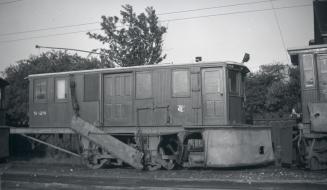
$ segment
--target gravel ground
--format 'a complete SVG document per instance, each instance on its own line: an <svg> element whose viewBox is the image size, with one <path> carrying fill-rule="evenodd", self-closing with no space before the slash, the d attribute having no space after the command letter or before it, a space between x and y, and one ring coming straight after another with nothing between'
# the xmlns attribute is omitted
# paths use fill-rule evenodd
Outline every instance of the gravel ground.
<svg viewBox="0 0 327 190"><path fill-rule="evenodd" d="M252 168L216 169L184 169L169 171L164 170L152 171L141 171L127 167L123 168L110 168L93 170L86 168L78 163L76 164L50 164L20 161L19 162L15 161L5 165L8 168L4 172L12 174L19 173L38 175L65 176L79 176L121 178L138 178L162 180L200 180L223 181L227 181L247 183L258 182L291 183L322 183L327 184L327 171L310 171L299 169L292 169L273 166L267 166ZM3 164L0 168L4 168Z"/></svg>

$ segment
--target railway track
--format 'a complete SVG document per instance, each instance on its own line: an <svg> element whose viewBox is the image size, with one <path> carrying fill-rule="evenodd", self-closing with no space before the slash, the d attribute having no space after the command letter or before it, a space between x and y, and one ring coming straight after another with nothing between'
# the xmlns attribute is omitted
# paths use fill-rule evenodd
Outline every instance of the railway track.
<svg viewBox="0 0 327 190"><path fill-rule="evenodd" d="M191 170L163 171L147 172L139 171L127 168L121 169L116 168L100 170L91 170L79 167L73 167L69 165L30 164L26 163L22 164L13 164L2 172L1 181L2 190L12 190L25 189L29 190L44 189L76 189L80 190L89 189L130 189L145 190L152 189L169 190L173 189L180 190L207 189L301 189L313 189L322 190L327 188L327 174L320 172L304 172L300 170L291 170L277 169L272 167L237 170ZM282 172L285 177L275 175Z"/></svg>

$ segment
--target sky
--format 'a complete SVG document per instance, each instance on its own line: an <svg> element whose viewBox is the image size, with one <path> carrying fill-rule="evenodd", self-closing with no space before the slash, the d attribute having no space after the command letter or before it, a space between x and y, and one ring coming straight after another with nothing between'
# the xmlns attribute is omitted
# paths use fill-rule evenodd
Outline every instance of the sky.
<svg viewBox="0 0 327 190"><path fill-rule="evenodd" d="M129 4L133 6L136 13L142 13L147 6L154 7L159 18L161 25L169 28L164 36L163 52L168 56L162 63L174 63L172 64L194 62L196 56L201 56L203 61L241 61L245 52L250 54L250 61L246 64L252 72L258 70L259 66L276 62L290 63L286 48L307 46L309 41L314 36L313 25L313 15L312 0L197 0L61 0L0 0L0 73L7 67L16 64L20 60L27 59L32 55L39 55L47 49L36 49L35 45L91 50L102 47L101 43L95 39L91 39L86 35L87 31L100 33L101 16L118 16L122 5ZM87 53L77 53L82 56L87 56Z"/></svg>

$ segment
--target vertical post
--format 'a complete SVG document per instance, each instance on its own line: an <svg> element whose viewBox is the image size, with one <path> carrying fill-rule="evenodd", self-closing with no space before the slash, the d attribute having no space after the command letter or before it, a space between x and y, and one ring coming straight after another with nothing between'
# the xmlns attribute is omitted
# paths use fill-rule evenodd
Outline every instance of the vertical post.
<svg viewBox="0 0 327 190"><path fill-rule="evenodd" d="M71 95L72 107L74 112L74 116L77 117L79 117L79 105L77 100L76 91L76 84L74 78L74 76L72 75L70 75L70 85Z"/></svg>

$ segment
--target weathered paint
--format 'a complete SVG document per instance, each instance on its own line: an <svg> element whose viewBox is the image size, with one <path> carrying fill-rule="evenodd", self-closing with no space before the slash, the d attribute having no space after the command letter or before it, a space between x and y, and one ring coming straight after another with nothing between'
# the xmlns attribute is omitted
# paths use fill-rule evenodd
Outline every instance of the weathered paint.
<svg viewBox="0 0 327 190"><path fill-rule="evenodd" d="M9 135L10 131L8 127L4 127L0 126L0 146L1 144L0 153L0 159L9 157Z"/></svg>
<svg viewBox="0 0 327 190"><path fill-rule="evenodd" d="M318 97L317 90L313 89L304 89L306 90L302 90L301 95L302 104L303 122L306 123L310 123L310 116L308 106L308 105L311 101L313 103L318 102Z"/></svg>
<svg viewBox="0 0 327 190"><path fill-rule="evenodd" d="M226 94L225 77L225 73L222 67L216 68L208 68L202 69L202 95L203 117L203 125L222 125L227 124L226 101Z"/></svg>
<svg viewBox="0 0 327 190"><path fill-rule="evenodd" d="M114 74L104 75L103 86L103 92L104 100L103 107L104 113L103 111L104 125L107 126L117 126L132 125L132 118L133 120L132 113L133 108L132 95L133 90L132 79L132 73L123 73L121 74Z"/></svg>
<svg viewBox="0 0 327 190"><path fill-rule="evenodd" d="M102 135L106 133L93 125L84 121L80 118L76 117L73 117L71 125L71 127L76 133L81 135L92 142L100 146L105 150L115 157L120 159L137 169L141 169L143 168L142 161L143 153L140 152L134 148L124 143L108 134L104 135Z"/></svg>
<svg viewBox="0 0 327 190"><path fill-rule="evenodd" d="M244 123L244 116L243 101L243 97L237 96L229 96L229 120L231 124L240 124Z"/></svg>
<svg viewBox="0 0 327 190"><path fill-rule="evenodd" d="M203 136L205 143L205 162L207 167L230 167L239 166L254 165L259 164L268 163L274 160L272 145L270 128L258 128L240 127L236 128L230 127L228 128L224 128L208 129L203 132Z"/></svg>
<svg viewBox="0 0 327 190"><path fill-rule="evenodd" d="M310 114L311 126L312 131L317 132L327 132L327 103L309 103L309 106L308 104Z"/></svg>
<svg viewBox="0 0 327 190"><path fill-rule="evenodd" d="M30 84L30 123L31 129L38 127L44 128L43 132L52 133L62 132L71 133L64 128L70 128L103 148L111 154L136 168L140 168L140 154L133 148L123 143L119 144L116 139L109 135L97 135L101 134L128 134L132 136L140 130L145 134L157 136L169 133L177 134L189 130L199 130L204 131L204 138L208 145L205 152L208 166L222 166L245 165L266 162L267 159L258 159L246 162L229 158L231 162L222 159L222 164L215 161L216 154L230 144L230 156L236 155L237 146L247 149L237 150L243 153L248 149L254 153L256 144L249 144L248 140L257 141L263 144L268 155L270 148L268 144L272 141L270 137L259 141L260 137L255 136L264 134L253 131L251 127L240 126L241 130L232 126L231 124L241 124L243 112L242 107L243 93L230 95L230 88L227 79L229 70L239 73L245 73L249 70L241 65L224 62L215 63L205 63L174 65L165 65L104 69L35 75L29 76ZM73 112L70 88L67 88L68 99L57 101L56 96L55 81L63 78L68 81L73 80L75 84L76 96L79 107L80 119L73 119L71 123L69 119L73 117ZM33 90L34 80L46 79L47 85L47 96L45 102L35 102L33 98ZM214 139L223 139L228 134L232 135L221 148ZM85 84L92 85L90 81L96 81L97 87L89 88ZM155 152L157 145L149 143L149 147ZM138 85L142 85L142 90L138 91ZM97 91L92 95L92 89ZM187 76L186 80L180 76ZM238 144L235 142L243 142Z"/></svg>
<svg viewBox="0 0 327 190"><path fill-rule="evenodd" d="M302 105L303 119L303 123L310 123L311 121L309 109L308 105L311 103L327 102L327 95L326 68L323 64L326 64L322 60L326 59L327 51L327 45L318 45L314 46L311 46L303 48L295 48L288 50L294 60L292 64L299 65L300 69L301 87L301 97ZM305 86L304 68L304 64L312 60L309 60L304 59L305 55L306 56L312 56L313 83L311 86Z"/></svg>
<svg viewBox="0 0 327 190"><path fill-rule="evenodd" d="M5 80L1 78L0 79L0 125L5 125L5 113L6 109L5 104L5 87L10 84Z"/></svg>
<svg viewBox="0 0 327 190"><path fill-rule="evenodd" d="M58 101L55 97L55 84L56 78L66 79L68 85L70 79L68 74L63 75L50 75L47 77L44 76L40 78L30 78L29 99L29 109L30 127L54 127L58 128L63 127L69 127L73 113L71 102L70 90L69 86L67 86L67 99ZM89 101L84 99L84 75L78 74L80 75L74 75L73 78L76 83L76 92L77 98L80 108L80 113L82 118L87 121L91 123L99 123L99 100ZM34 81L39 79L43 79L47 81L47 96L46 101L42 102L35 102L33 97L33 85Z"/></svg>
<svg viewBox="0 0 327 190"><path fill-rule="evenodd" d="M70 127L70 119L73 115L73 111L71 106L70 89L67 87L67 99L58 101L55 97L56 92L55 85L55 81L59 79L65 79L69 82L71 74L76 84L76 94L80 109L81 118L89 122L98 126L157 126L186 125L200 126L205 125L219 125L231 123L239 123L242 111L240 108L242 99L229 98L228 91L228 84L226 80L227 74L227 63L210 63L140 67L83 71L77 71L60 73L33 75L29 77L30 83L30 99L29 101L30 127ZM150 97L142 98L136 97L136 75L139 73L150 73L151 77L152 93ZM189 93L181 96L175 96L173 93L173 72L184 71L188 73L189 88ZM35 80L45 80L47 85L46 101L42 102L35 102L33 98L33 86ZM215 87L219 86L221 92L212 92L206 93L205 89L211 86ZM90 85L90 81L95 81L98 76L98 81L93 88L86 86L86 84ZM211 73L218 76L205 77ZM92 89L97 92L91 92Z"/></svg>
<svg viewBox="0 0 327 190"><path fill-rule="evenodd" d="M326 130L327 117L326 113L327 105L327 44L322 45L315 45L302 48L298 48L290 49L289 51L293 65L300 65L301 79L301 91L302 105L303 121L299 125L299 136L297 144L299 145L299 149L304 151L298 151L300 155L300 162L307 168L314 170L323 169L327 168L326 160L327 156L326 152L322 151L327 143L326 135L327 129Z"/></svg>

